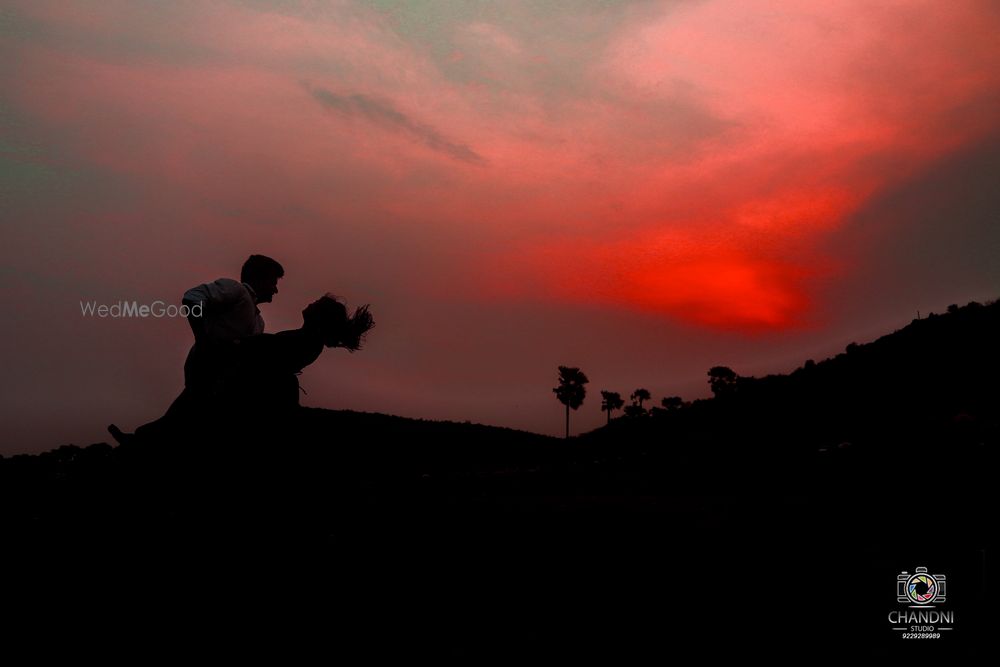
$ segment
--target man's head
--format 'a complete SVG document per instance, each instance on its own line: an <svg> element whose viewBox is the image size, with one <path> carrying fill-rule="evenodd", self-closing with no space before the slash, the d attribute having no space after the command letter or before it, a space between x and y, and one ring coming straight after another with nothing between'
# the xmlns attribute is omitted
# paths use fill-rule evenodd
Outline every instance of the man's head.
<svg viewBox="0 0 1000 667"><path fill-rule="evenodd" d="M241 281L249 284L256 294L258 303L270 303L274 294L278 294L277 282L284 274L283 267L275 260L265 256L256 254L250 256L243 265L241 272Z"/></svg>

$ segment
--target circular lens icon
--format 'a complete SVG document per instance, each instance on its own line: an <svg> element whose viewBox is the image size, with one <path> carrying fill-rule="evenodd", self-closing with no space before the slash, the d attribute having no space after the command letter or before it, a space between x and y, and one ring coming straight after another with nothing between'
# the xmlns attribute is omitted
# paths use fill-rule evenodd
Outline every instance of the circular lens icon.
<svg viewBox="0 0 1000 667"><path fill-rule="evenodd" d="M933 576L922 573L911 576L907 583L907 595L910 600L917 604L928 604L933 601L937 594L938 590L937 583Z"/></svg>

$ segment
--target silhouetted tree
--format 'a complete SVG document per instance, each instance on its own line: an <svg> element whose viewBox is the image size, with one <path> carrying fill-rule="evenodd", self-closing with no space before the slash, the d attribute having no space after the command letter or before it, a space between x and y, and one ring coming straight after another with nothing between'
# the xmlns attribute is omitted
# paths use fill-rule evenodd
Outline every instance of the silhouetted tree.
<svg viewBox="0 0 1000 667"><path fill-rule="evenodd" d="M664 397L661 402L662 407L668 410L675 410L680 409L683 405L683 399L679 396L672 396L668 397Z"/></svg>
<svg viewBox="0 0 1000 667"><path fill-rule="evenodd" d="M643 388L639 388L633 392L630 396L632 404L626 407L624 412L627 417L637 417L646 416L647 412L642 405L645 400L650 400L651 396L649 391Z"/></svg>
<svg viewBox="0 0 1000 667"><path fill-rule="evenodd" d="M651 399L651 395L649 391L643 388L638 388L632 393L630 397L634 404L637 404L641 409L643 406L643 402Z"/></svg>
<svg viewBox="0 0 1000 667"><path fill-rule="evenodd" d="M559 386L552 389L559 401L566 406L566 438L569 438L569 409L577 410L583 403L586 393L585 385L590 381L579 368L559 366Z"/></svg>
<svg viewBox="0 0 1000 667"><path fill-rule="evenodd" d="M601 390L602 400L601 410L608 413L608 422L610 425L611 415L612 411L620 409L624 406L624 401L619 393Z"/></svg>
<svg viewBox="0 0 1000 667"><path fill-rule="evenodd" d="M731 368L723 366L715 366L708 371L709 381L713 394L717 397L728 395L735 391L738 376Z"/></svg>
<svg viewBox="0 0 1000 667"><path fill-rule="evenodd" d="M624 407L624 415L629 418L634 418L643 417L647 415L647 411L643 408L637 403L633 403Z"/></svg>

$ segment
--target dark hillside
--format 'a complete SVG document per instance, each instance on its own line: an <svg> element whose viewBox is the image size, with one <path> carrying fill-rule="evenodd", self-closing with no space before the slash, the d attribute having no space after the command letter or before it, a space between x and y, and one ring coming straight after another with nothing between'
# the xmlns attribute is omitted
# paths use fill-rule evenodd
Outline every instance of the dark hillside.
<svg viewBox="0 0 1000 667"><path fill-rule="evenodd" d="M185 442L61 448L41 455L0 458L0 512L8 561L46 563L47 573L87 564L87 582L159 581L158 608L167 611L221 587L231 601L227 614L283 620L330 633L343 654L496 657L668 657L682 644L709 653L764 640L769 655L898 654L898 641L884 625L898 571L924 564L947 571L963 621L947 645L971 656L982 647L986 548L993 532L993 456L1000 433L1000 306L995 303L954 309L787 375L736 379L713 398L645 417L619 418L606 427L569 441L468 423L443 423L341 411L301 409L293 420L274 422L262 417L245 430L194 429ZM272 600L290 590L309 591L327 605L314 614ZM851 619L832 644L824 629L840 626ZM16 575L41 587L52 581Z"/></svg>

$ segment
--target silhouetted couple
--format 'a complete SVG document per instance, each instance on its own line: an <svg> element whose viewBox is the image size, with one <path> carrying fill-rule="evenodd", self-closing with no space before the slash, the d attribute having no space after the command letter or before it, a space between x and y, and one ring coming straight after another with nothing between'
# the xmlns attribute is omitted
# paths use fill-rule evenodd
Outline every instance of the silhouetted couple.
<svg viewBox="0 0 1000 667"><path fill-rule="evenodd" d="M262 418L281 419L291 414L299 405L298 373L318 358L324 347L342 347L352 351L359 349L366 334L375 325L366 305L358 308L350 317L345 305L328 293L303 309L302 328L271 334L264 334L264 322L257 304L270 302L277 291L277 281L284 276L284 269L276 260L260 255L251 255L242 267L240 281L224 278L192 288L184 294L183 304L192 307L201 304L200 314L187 317L196 339L184 364L185 388L161 418L137 428L135 434L124 433L113 423L107 429L121 443L134 439L159 441L200 429L221 425L249 425Z"/></svg>

